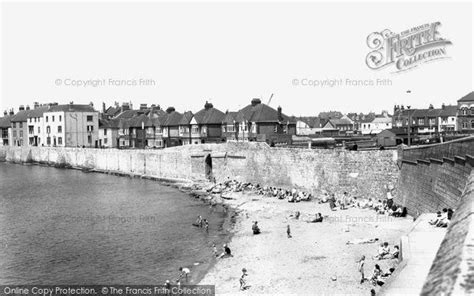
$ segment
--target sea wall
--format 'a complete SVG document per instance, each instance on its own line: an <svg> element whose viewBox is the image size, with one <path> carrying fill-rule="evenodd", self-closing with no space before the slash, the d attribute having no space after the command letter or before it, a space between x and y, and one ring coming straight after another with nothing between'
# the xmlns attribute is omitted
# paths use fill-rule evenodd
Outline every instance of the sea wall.
<svg viewBox="0 0 474 296"><path fill-rule="evenodd" d="M271 186L279 186L285 188L298 187L318 194L322 189L339 192L354 189L358 194L368 197L379 198L385 194L385 186L390 183L397 184L399 174L397 151L353 151L271 148L265 143L230 142L223 144L207 144L182 146L158 150L133 150L31 147L0 147L0 159L16 162L34 162L60 166L69 166L111 172L118 172L135 175L145 175L159 178L197 180L205 179L210 165L212 174L218 182L229 178Z"/></svg>
<svg viewBox="0 0 474 296"><path fill-rule="evenodd" d="M461 196L474 163L474 137L467 138L441 144L400 149L399 152L400 157L399 162L401 169L395 199L396 202L407 207L411 215L416 216L422 213L431 212L436 212L444 208L450 208L455 209L459 204L461 200Z"/></svg>
<svg viewBox="0 0 474 296"><path fill-rule="evenodd" d="M467 184L464 189L459 206L456 209L452 221L442 242L425 283L421 295L474 295L474 169L470 174Z"/></svg>

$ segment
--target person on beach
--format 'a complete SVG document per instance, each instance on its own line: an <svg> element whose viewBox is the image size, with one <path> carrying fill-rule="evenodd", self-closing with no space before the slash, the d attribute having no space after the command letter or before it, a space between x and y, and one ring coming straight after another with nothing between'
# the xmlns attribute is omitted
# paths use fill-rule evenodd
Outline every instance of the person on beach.
<svg viewBox="0 0 474 296"><path fill-rule="evenodd" d="M261 232L257 224L259 222L255 221L254 220L254 224L252 226L252 230L254 235L260 234Z"/></svg>
<svg viewBox="0 0 474 296"><path fill-rule="evenodd" d="M194 226L201 227L202 229L203 220L201 215L199 215L195 223L193 223Z"/></svg>
<svg viewBox="0 0 474 296"><path fill-rule="evenodd" d="M381 260L385 258L383 257L390 256L390 248L388 242L384 242L379 249L378 255L376 255L374 259L376 259Z"/></svg>
<svg viewBox="0 0 474 296"><path fill-rule="evenodd" d="M359 271L361 275L361 279L360 283L361 285L364 281L365 279L364 270L365 260L365 256L364 254L358 262L358 271Z"/></svg>
<svg viewBox="0 0 474 296"><path fill-rule="evenodd" d="M381 281L383 285L383 280L382 282L381 278L383 274L383 273L379 265L377 264L375 264L373 275L372 274L371 280L373 285L377 285L377 284L381 285L380 283Z"/></svg>
<svg viewBox="0 0 474 296"><path fill-rule="evenodd" d="M331 210L335 211L336 209L336 203L335 194L333 193L331 193L331 195L328 201L329 201L329 205Z"/></svg>
<svg viewBox="0 0 474 296"><path fill-rule="evenodd" d="M188 280L188 275L190 272L191 271L187 268L180 267L179 269L180 273L179 277L177 282L181 282L179 281L184 277L187 284Z"/></svg>
<svg viewBox="0 0 474 296"><path fill-rule="evenodd" d="M223 247L224 251L219 257L219 258L223 258L232 257L233 255L231 253L231 249L226 245L228 244L224 244Z"/></svg>
<svg viewBox="0 0 474 296"><path fill-rule="evenodd" d="M391 253L391 258L394 259L398 259L399 257L399 247L400 246L396 245L394 246L394 250L392 254Z"/></svg>
<svg viewBox="0 0 474 296"><path fill-rule="evenodd" d="M248 287L245 279L245 277L247 277L248 276L246 268L243 268L242 270L242 274L239 280L240 286L240 290L245 290L249 288L249 285Z"/></svg>
<svg viewBox="0 0 474 296"><path fill-rule="evenodd" d="M289 223L287 226L287 236L288 238L292 238L291 231Z"/></svg>
<svg viewBox="0 0 474 296"><path fill-rule="evenodd" d="M356 239L348 241L346 244L350 245L351 244L368 244L377 242L380 239L376 238L371 238L367 239Z"/></svg>
<svg viewBox="0 0 474 296"><path fill-rule="evenodd" d="M215 257L218 257L219 256L217 248L215 244L213 244L212 248L213 246L213 252Z"/></svg>
<svg viewBox="0 0 474 296"><path fill-rule="evenodd" d="M209 230L209 224L207 219L204 219L204 224L205 230L208 234Z"/></svg>

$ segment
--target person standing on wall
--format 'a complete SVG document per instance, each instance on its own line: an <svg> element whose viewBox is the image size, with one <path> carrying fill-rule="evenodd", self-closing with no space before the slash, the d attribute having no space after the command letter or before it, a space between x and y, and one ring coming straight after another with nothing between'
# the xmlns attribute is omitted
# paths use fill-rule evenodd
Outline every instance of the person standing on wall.
<svg viewBox="0 0 474 296"><path fill-rule="evenodd" d="M387 208L390 209L393 207L393 197L392 193L393 189L393 187L390 183L390 185L388 185L387 190Z"/></svg>

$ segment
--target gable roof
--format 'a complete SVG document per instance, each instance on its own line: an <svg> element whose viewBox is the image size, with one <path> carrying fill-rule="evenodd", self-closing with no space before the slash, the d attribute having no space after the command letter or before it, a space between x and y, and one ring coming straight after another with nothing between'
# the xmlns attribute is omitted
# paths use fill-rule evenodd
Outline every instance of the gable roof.
<svg viewBox="0 0 474 296"><path fill-rule="evenodd" d="M439 116L447 117L452 116L456 116L457 114L458 107L455 105L445 105L444 108L442 108Z"/></svg>
<svg viewBox="0 0 474 296"><path fill-rule="evenodd" d="M460 99L457 101L459 102L474 101L474 91L472 92L471 92Z"/></svg>
<svg viewBox="0 0 474 296"><path fill-rule="evenodd" d="M16 114L12 116L11 121L14 122L23 122L27 121L27 117L30 110L23 110L16 113Z"/></svg>
<svg viewBox="0 0 474 296"><path fill-rule="evenodd" d="M11 116L4 116L6 117L1 117L0 120L0 128L6 128L11 127Z"/></svg>
<svg viewBox="0 0 474 296"><path fill-rule="evenodd" d="M221 124L226 116L223 112L213 107L212 104L206 102L205 108L199 111L195 114L194 113L194 118L198 124Z"/></svg>
<svg viewBox="0 0 474 296"><path fill-rule="evenodd" d="M294 123L297 121L293 118L291 118L282 113L280 118L278 118L278 111L261 102L259 99L253 99L251 104L245 107L239 111L240 114L244 120L252 122L279 122L281 121L286 122L286 121Z"/></svg>
<svg viewBox="0 0 474 296"><path fill-rule="evenodd" d="M414 109L413 114L412 112L412 117L416 118L417 117L436 117L440 116L441 110L442 109L438 109L433 108L429 109Z"/></svg>
<svg viewBox="0 0 474 296"><path fill-rule="evenodd" d="M190 111L185 111L181 117L180 122L179 120L179 125L189 125L193 117L193 113Z"/></svg>
<svg viewBox="0 0 474 296"><path fill-rule="evenodd" d="M317 128L321 127L321 121L319 117L313 116L308 116L304 117L299 117L295 118L295 120L299 120L305 123L311 128Z"/></svg>
<svg viewBox="0 0 474 296"><path fill-rule="evenodd" d="M177 126L179 125L183 115L180 113L176 111L172 111L171 113L166 113L168 114L164 115L164 126Z"/></svg>

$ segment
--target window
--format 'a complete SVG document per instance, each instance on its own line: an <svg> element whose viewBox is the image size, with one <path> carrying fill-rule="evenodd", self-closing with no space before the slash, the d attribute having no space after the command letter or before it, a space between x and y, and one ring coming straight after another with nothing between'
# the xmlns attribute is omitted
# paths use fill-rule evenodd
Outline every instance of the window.
<svg viewBox="0 0 474 296"><path fill-rule="evenodd" d="M62 137L58 137L58 145L62 145Z"/></svg>
<svg viewBox="0 0 474 296"><path fill-rule="evenodd" d="M199 132L199 127L197 125L193 125L192 128L192 133L194 134L198 134Z"/></svg>
<svg viewBox="0 0 474 296"><path fill-rule="evenodd" d="M23 132L21 129L19 133L21 139L23 136Z"/></svg>
<svg viewBox="0 0 474 296"><path fill-rule="evenodd" d="M35 122L37 122L37 118L35 116L34 121Z"/></svg>
<svg viewBox="0 0 474 296"><path fill-rule="evenodd" d="M230 132L235 132L235 126L233 125L227 125L227 131Z"/></svg>
<svg viewBox="0 0 474 296"><path fill-rule="evenodd" d="M91 135L88 135L88 144L91 144L92 143L92 139Z"/></svg>
<svg viewBox="0 0 474 296"><path fill-rule="evenodd" d="M419 118L418 121L419 126L420 125L424 125L424 118Z"/></svg>
<svg viewBox="0 0 474 296"><path fill-rule="evenodd" d="M29 126L29 134L33 134L34 132L34 126Z"/></svg>
<svg viewBox="0 0 474 296"><path fill-rule="evenodd" d="M46 133L49 134L51 133L51 129L50 126L47 126L46 129Z"/></svg>
<svg viewBox="0 0 474 296"><path fill-rule="evenodd" d="M108 135L107 134L107 129L105 127L104 132L104 136Z"/></svg>
<svg viewBox="0 0 474 296"><path fill-rule="evenodd" d="M55 116L53 114L52 118L52 122L56 121L55 120Z"/></svg>
<svg viewBox="0 0 474 296"><path fill-rule="evenodd" d="M462 115L467 115L467 108L462 108L461 111Z"/></svg>
<svg viewBox="0 0 474 296"><path fill-rule="evenodd" d="M17 132L15 131L13 131L13 137L17 137Z"/></svg>
<svg viewBox="0 0 474 296"><path fill-rule="evenodd" d="M62 133L62 126L58 126L57 129L58 133Z"/></svg>
<svg viewBox="0 0 474 296"><path fill-rule="evenodd" d="M226 126L224 125L222 125L222 132L225 133L226 131Z"/></svg>
<svg viewBox="0 0 474 296"><path fill-rule="evenodd" d="M202 134L207 134L207 128L208 127L204 126L201 128Z"/></svg>
<svg viewBox="0 0 474 296"><path fill-rule="evenodd" d="M430 118L429 121L430 126L431 125L435 125L435 118Z"/></svg>
<svg viewBox="0 0 474 296"><path fill-rule="evenodd" d="M104 138L104 144L107 144L108 143L108 139L106 138Z"/></svg>
<svg viewBox="0 0 474 296"><path fill-rule="evenodd" d="M471 129L474 129L474 120L471 120Z"/></svg>
<svg viewBox="0 0 474 296"><path fill-rule="evenodd" d="M38 134L40 134L40 127L38 127Z"/></svg>
<svg viewBox="0 0 474 296"><path fill-rule="evenodd" d="M289 126L285 125L283 127L283 133L286 133L284 134L288 133L288 127Z"/></svg>
<svg viewBox="0 0 474 296"><path fill-rule="evenodd" d="M51 143L51 137L47 137L47 145L50 145Z"/></svg>
<svg viewBox="0 0 474 296"><path fill-rule="evenodd" d="M23 128L23 122L20 122L19 124L19 128Z"/></svg>
<svg viewBox="0 0 474 296"><path fill-rule="evenodd" d="M93 120L93 116L92 115L88 115L87 117L87 121L90 122L94 121Z"/></svg>
<svg viewBox="0 0 474 296"><path fill-rule="evenodd" d="M87 126L87 130L88 132L92 132L93 130L93 126ZM136 130L134 129L133 129L134 131Z"/></svg>
<svg viewBox="0 0 474 296"><path fill-rule="evenodd" d="M278 125L275 125L274 128L274 133L277 133L278 131ZM253 131L253 127L254 127L252 124L252 133Z"/></svg>
<svg viewBox="0 0 474 296"><path fill-rule="evenodd" d="M62 120L62 116L60 114L59 116L59 122L63 121Z"/></svg>
<svg viewBox="0 0 474 296"><path fill-rule="evenodd" d="M462 128L467 129L468 127L468 122L463 122L462 124Z"/></svg>
<svg viewBox="0 0 474 296"><path fill-rule="evenodd" d="M46 116L46 122L48 122L48 116Z"/></svg>

